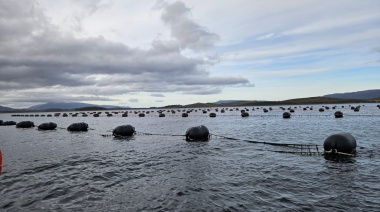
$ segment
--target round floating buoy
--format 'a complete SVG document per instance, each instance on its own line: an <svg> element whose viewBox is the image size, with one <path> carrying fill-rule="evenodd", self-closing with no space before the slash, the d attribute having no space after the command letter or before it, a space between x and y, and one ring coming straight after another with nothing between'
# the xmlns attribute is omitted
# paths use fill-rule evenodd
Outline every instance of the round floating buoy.
<svg viewBox="0 0 380 212"><path fill-rule="evenodd" d="M128 117L128 113L124 113L123 112L122 117Z"/></svg>
<svg viewBox="0 0 380 212"><path fill-rule="evenodd" d="M99 117L100 115L96 113L96 114L93 115L93 117Z"/></svg>
<svg viewBox="0 0 380 212"><path fill-rule="evenodd" d="M289 111L290 113L294 113L296 111L294 109L290 109Z"/></svg>
<svg viewBox="0 0 380 212"><path fill-rule="evenodd" d="M249 113L248 112L244 112L240 114L242 115L240 116L245 117L249 117Z"/></svg>
<svg viewBox="0 0 380 212"><path fill-rule="evenodd" d="M221 113L225 113L225 110L223 109L222 108Z"/></svg>
<svg viewBox="0 0 380 212"><path fill-rule="evenodd" d="M145 114L143 113L139 113L139 115L137 116L141 117L145 117Z"/></svg>
<svg viewBox="0 0 380 212"><path fill-rule="evenodd" d="M67 129L69 131L87 131L88 129L88 124L83 122L79 122L81 123L74 123L70 125Z"/></svg>
<svg viewBox="0 0 380 212"><path fill-rule="evenodd" d="M186 132L186 141L208 141L209 137L209 133L210 135L208 128L203 125L199 125L201 126L193 127L189 128Z"/></svg>
<svg viewBox="0 0 380 212"><path fill-rule="evenodd" d="M334 114L335 118L343 118L343 113L340 111L336 111Z"/></svg>
<svg viewBox="0 0 380 212"><path fill-rule="evenodd" d="M5 121L0 125L5 126L17 125L16 124L16 122L14 121Z"/></svg>
<svg viewBox="0 0 380 212"><path fill-rule="evenodd" d="M291 113L289 112L284 112L283 114L283 118L291 118Z"/></svg>
<svg viewBox="0 0 380 212"><path fill-rule="evenodd" d="M188 117L188 113L182 113L182 117Z"/></svg>
<svg viewBox="0 0 380 212"><path fill-rule="evenodd" d="M338 152L350 154L354 154L356 151L356 140L351 134L347 133L339 133L331 135L325 139L324 144L324 150L328 152L331 151L333 152L331 153Z"/></svg>
<svg viewBox="0 0 380 212"><path fill-rule="evenodd" d="M165 117L165 114L161 113L159 113L159 117Z"/></svg>
<svg viewBox="0 0 380 212"><path fill-rule="evenodd" d="M46 123L41 124L38 126L38 130L52 130L56 129L57 125L58 124L51 122Z"/></svg>
<svg viewBox="0 0 380 212"><path fill-rule="evenodd" d="M268 111L265 107L263 110L264 113L267 113Z"/></svg>
<svg viewBox="0 0 380 212"><path fill-rule="evenodd" d="M210 112L209 117L216 117L216 114L215 113L211 113Z"/></svg>
<svg viewBox="0 0 380 212"><path fill-rule="evenodd" d="M35 126L33 122L31 121L22 121L16 124L17 129L18 128L31 128Z"/></svg>
<svg viewBox="0 0 380 212"><path fill-rule="evenodd" d="M355 109L354 107L354 112L359 112L360 108L361 107L356 107Z"/></svg>
<svg viewBox="0 0 380 212"><path fill-rule="evenodd" d="M320 112L324 112L324 108L320 108L319 111Z"/></svg>
<svg viewBox="0 0 380 212"><path fill-rule="evenodd" d="M117 137L122 136L130 136L134 135L135 131L135 128L133 126L129 125L123 125L116 127L113 131L113 136Z"/></svg>

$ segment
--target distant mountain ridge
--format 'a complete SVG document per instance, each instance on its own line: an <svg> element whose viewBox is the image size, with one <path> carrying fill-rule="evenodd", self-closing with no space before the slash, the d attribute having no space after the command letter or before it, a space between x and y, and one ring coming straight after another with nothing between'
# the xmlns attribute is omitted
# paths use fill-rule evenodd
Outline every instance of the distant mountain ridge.
<svg viewBox="0 0 380 212"><path fill-rule="evenodd" d="M325 97L333 98L348 99L360 99L367 100L371 99L380 98L380 89L376 89L372 90L368 90L353 92L341 93L329 94L322 97Z"/></svg>
<svg viewBox="0 0 380 212"><path fill-rule="evenodd" d="M123 108L119 106L107 105L98 105L85 103L73 102L48 102L48 103L36 105L29 107L28 110L43 110L56 109L69 110L86 107L101 107L109 109L114 108ZM125 108L130 108L128 107L122 107Z"/></svg>
<svg viewBox="0 0 380 212"><path fill-rule="evenodd" d="M15 109L12 109L14 108L4 107L0 105L0 111L11 111Z"/></svg>

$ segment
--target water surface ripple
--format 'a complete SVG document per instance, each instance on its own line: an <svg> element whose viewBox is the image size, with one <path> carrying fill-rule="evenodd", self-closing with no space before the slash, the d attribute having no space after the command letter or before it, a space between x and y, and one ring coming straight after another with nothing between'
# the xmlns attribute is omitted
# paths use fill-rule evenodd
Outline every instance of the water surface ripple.
<svg viewBox="0 0 380 212"><path fill-rule="evenodd" d="M18 129L13 126L0 126L0 148L3 153L3 172L0 178L0 211L269 211L379 211L380 193L379 175L380 171L379 142L380 132L379 128L380 112L374 104L367 104L357 114L346 107L340 110L348 115L341 119L335 119L331 109L322 113L318 112L318 106L312 111L304 111L298 108L291 119L282 119L282 111L276 106L274 110L264 114L260 108L249 112L252 116L245 118L240 117L240 109L223 113L217 112L217 118L211 118L199 111L190 113L188 118L182 118L179 112L159 118L157 112L152 112L142 119L131 112L129 117L121 117L120 113L110 117L103 116L96 118L91 116L85 117L15 117L6 113L0 114L0 119L6 121L11 120L15 121L32 120L36 125L51 121L57 123L59 128L54 131L39 131L35 129ZM240 140L230 140L214 135L209 142L186 142L183 137L178 136L138 134L129 139L118 139L100 136L109 133L114 127L130 123L137 131L155 134L168 134L183 135L189 127L203 124L214 134L243 139L282 143L317 144L322 145L325 138L334 132L349 132L357 139L359 156L348 160L332 161L316 155L312 156L299 154L281 153L274 151L299 151L293 148L250 143ZM64 129L72 123L84 121L92 128L88 132L72 133Z"/></svg>

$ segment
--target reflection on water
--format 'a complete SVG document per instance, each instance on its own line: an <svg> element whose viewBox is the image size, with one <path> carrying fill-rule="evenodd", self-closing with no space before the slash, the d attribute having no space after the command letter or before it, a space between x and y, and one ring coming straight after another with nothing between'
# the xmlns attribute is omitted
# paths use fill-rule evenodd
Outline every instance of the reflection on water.
<svg viewBox="0 0 380 212"><path fill-rule="evenodd" d="M228 111L223 114L217 113L217 118L210 118L200 110L192 113L186 118L168 113L166 117L158 117L157 112L152 112L142 119L130 112L129 117L122 117L120 113L111 117L102 116L97 118L91 116L85 117L13 117L8 114L0 114L0 119L17 121L30 120L37 126L42 123L51 121L58 124L57 131L39 131L35 129L18 129L13 126L0 126L0 147L3 153L3 172L0 178L0 210L11 211L156 211L280 211L323 211L327 209L335 211L379 211L380 187L378 175L380 171L379 144L378 116L346 116L341 119L333 119L333 110L323 113L330 116L320 116L318 111L304 111L298 108L291 119L282 119L283 110L275 109L266 115L261 111L249 111L251 117L241 118L240 110ZM216 136L206 143L186 142L185 137L168 135L183 135L190 126L206 125L211 133L241 139L271 142L307 144L312 143L322 145L325 138L335 132L349 132L358 140L358 158L323 158L322 156L280 153L274 151L292 151L290 147L273 146L251 143L240 140L231 140ZM135 127L136 131L159 135L148 135L140 134L124 139L101 136L111 134L113 127L129 124ZM66 131L66 127L75 122L86 122L93 131L74 133ZM358 113L379 115L380 110L372 110L371 105L367 105ZM356 114L348 109L343 109L344 114Z"/></svg>

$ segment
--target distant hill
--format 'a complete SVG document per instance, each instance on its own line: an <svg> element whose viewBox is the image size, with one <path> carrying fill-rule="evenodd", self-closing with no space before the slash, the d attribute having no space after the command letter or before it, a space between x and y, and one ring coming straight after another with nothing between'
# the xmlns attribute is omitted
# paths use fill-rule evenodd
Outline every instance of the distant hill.
<svg viewBox="0 0 380 212"><path fill-rule="evenodd" d="M342 93L338 93L326 95L324 97L336 98L345 99L363 99L367 100L371 99L380 98L380 89L377 89L373 90L369 90L353 92Z"/></svg>
<svg viewBox="0 0 380 212"><path fill-rule="evenodd" d="M244 100L220 100L216 102L213 103L218 104L226 104L234 102L239 102Z"/></svg>
<svg viewBox="0 0 380 212"><path fill-rule="evenodd" d="M11 111L16 110L8 107L4 107L0 105L0 111Z"/></svg>
<svg viewBox="0 0 380 212"><path fill-rule="evenodd" d="M121 108L120 106L104 105L97 105L84 103L74 102L67 103L63 102L48 102L50 103L41 104L33 106L28 108L28 110L47 110L56 109L67 110L71 110L79 108L94 107L100 107L109 109L114 108ZM129 107L125 107L123 108L127 108Z"/></svg>
<svg viewBox="0 0 380 212"><path fill-rule="evenodd" d="M290 105L323 104L337 104L360 103L367 103L374 102L374 100L354 99L342 99L338 98L318 97L311 97L307 98L292 99L280 101L233 101L229 103L220 104L212 103L198 103L186 105L174 105L164 107L166 108L186 108L217 107L235 107L258 106L263 106L286 105Z"/></svg>

